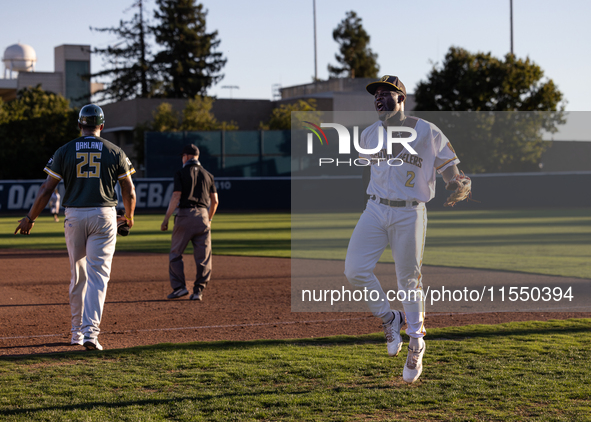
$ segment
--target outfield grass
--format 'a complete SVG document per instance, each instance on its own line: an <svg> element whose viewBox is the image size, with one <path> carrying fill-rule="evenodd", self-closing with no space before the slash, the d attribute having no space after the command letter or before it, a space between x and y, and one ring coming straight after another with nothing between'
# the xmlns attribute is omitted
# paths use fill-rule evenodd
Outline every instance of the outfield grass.
<svg viewBox="0 0 591 422"><path fill-rule="evenodd" d="M562 421L591 420L591 372L588 358L591 354L591 319L562 321L509 323L493 326L480 325L429 330L424 373L418 382L409 386L400 379L406 355L394 359L387 357L383 334L334 337L319 339L237 342L215 342L157 346L99 352L75 352L52 355L0 359L0 413L5 421L49 420L210 421L288 420L292 421L415 420L501 421L542 420Z"/></svg>
<svg viewBox="0 0 591 422"><path fill-rule="evenodd" d="M528 210L505 211L465 211L453 210L428 212L428 230L423 264L516 271L563 276L591 278L591 213L585 209ZM215 217L213 224L213 253L221 255L232 255L344 259L349 239L359 215L351 213L335 214L309 214L292 217L287 213L220 214ZM56 224L48 217L40 217L30 237L13 236L17 218L2 217L0 221L0 247L39 249L65 249L62 224ZM168 253L170 245L170 231L165 233L159 230L163 215L138 215L131 236L119 239L117 249L121 251L138 251ZM388 249L382 257L382 262L392 262L391 253Z"/></svg>
<svg viewBox="0 0 591 422"><path fill-rule="evenodd" d="M423 264L432 265L504 270L574 277L591 278L591 214L588 209L557 209L549 210L473 211L449 210L428 212L428 227ZM294 246L291 257L345 259L348 242L358 219L358 214L304 214L294 216L292 237ZM380 262L393 262L389 247L381 257Z"/></svg>
<svg viewBox="0 0 591 422"><path fill-rule="evenodd" d="M285 213L217 213L212 224L213 241L213 254L232 255L290 257L290 213ZM0 217L0 248L49 249L66 249L63 231L63 215L59 224L55 223L52 217L44 216L38 218L30 236L13 235L18 219L14 217ZM135 224L129 237L118 237L117 251L129 251L169 253L173 218L166 233L159 230L165 214L148 214L135 216ZM186 252L193 251L190 244Z"/></svg>

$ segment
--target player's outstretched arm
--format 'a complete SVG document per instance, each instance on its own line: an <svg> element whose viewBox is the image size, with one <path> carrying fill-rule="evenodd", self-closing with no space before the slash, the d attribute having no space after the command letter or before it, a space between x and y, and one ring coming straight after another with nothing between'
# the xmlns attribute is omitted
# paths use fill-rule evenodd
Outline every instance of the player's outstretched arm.
<svg viewBox="0 0 591 422"><path fill-rule="evenodd" d="M126 178L119 180L120 188L121 186L122 199L125 210L125 215L124 217L127 221L129 228L132 228L134 223L134 215L136 203L136 198L135 187L131 178L131 176L126 177Z"/></svg>
<svg viewBox="0 0 591 422"><path fill-rule="evenodd" d="M15 232L16 235L20 230L20 234L25 235L29 235L34 223L34 222L46 206L50 199L52 194L59 183L59 180L51 176L48 176L44 183L40 187L34 202L26 217L20 220Z"/></svg>

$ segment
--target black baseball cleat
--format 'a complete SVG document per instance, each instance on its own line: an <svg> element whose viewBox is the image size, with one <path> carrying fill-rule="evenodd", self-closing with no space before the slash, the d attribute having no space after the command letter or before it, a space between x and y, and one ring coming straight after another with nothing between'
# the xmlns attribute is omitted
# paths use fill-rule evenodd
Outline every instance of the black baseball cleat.
<svg viewBox="0 0 591 422"><path fill-rule="evenodd" d="M176 289L166 297L169 299L174 299L182 297L188 294L189 293L187 289L184 287Z"/></svg>
<svg viewBox="0 0 591 422"><path fill-rule="evenodd" d="M202 301L203 297L203 293L200 291L191 295L189 299L191 300L195 300Z"/></svg>

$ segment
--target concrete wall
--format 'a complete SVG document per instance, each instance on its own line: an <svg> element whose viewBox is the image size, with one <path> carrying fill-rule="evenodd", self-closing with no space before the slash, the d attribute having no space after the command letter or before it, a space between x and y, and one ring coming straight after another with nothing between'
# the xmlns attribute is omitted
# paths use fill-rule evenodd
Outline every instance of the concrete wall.
<svg viewBox="0 0 591 422"><path fill-rule="evenodd" d="M65 90L63 83L63 77L62 73L44 72L20 72L18 76L18 82L17 89L19 90L28 87L34 87L39 84L41 84L43 90L63 95Z"/></svg>
<svg viewBox="0 0 591 422"><path fill-rule="evenodd" d="M240 130L258 130L260 122L267 122L271 114L275 104L269 100L256 100L234 99L218 99L213 103L212 112L218 121L236 121Z"/></svg>
<svg viewBox="0 0 591 422"><path fill-rule="evenodd" d="M66 97L66 61L83 61L88 62L88 69L91 70L91 49L90 45L61 45L54 48L54 72L62 77L62 89L61 94ZM90 81L88 84L88 92L90 92ZM47 89L44 85L43 89Z"/></svg>
<svg viewBox="0 0 591 422"><path fill-rule="evenodd" d="M108 127L134 127L138 124L148 122L152 120L154 112L161 103L166 102L171 104L174 111L181 113L186 103L186 99L149 99L137 98L137 99L102 105ZM268 120L273 108L273 103L269 100L218 99L213 103L212 112L218 121L235 121L241 130L255 130L259 128L259 122Z"/></svg>
<svg viewBox="0 0 591 422"><path fill-rule="evenodd" d="M90 45L61 45L54 48L54 72L65 72L65 64L67 60L86 61L90 62L91 58L90 49Z"/></svg>

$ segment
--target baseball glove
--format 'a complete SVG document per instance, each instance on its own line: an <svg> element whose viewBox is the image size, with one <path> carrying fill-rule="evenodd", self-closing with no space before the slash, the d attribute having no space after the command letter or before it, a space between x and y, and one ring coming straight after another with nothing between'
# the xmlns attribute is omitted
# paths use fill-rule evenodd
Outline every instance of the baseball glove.
<svg viewBox="0 0 591 422"><path fill-rule="evenodd" d="M449 206L453 207L456 203L462 201L471 197L471 179L462 173L460 174L456 174L445 186L446 190L454 191L447 199L443 206Z"/></svg>
<svg viewBox="0 0 591 422"><path fill-rule="evenodd" d="M124 220L118 220L117 225L117 233L121 236L128 236L130 232L130 228L128 224L126 219L122 219ZM119 210L117 214L119 218L124 216L125 215L125 211L123 210Z"/></svg>

